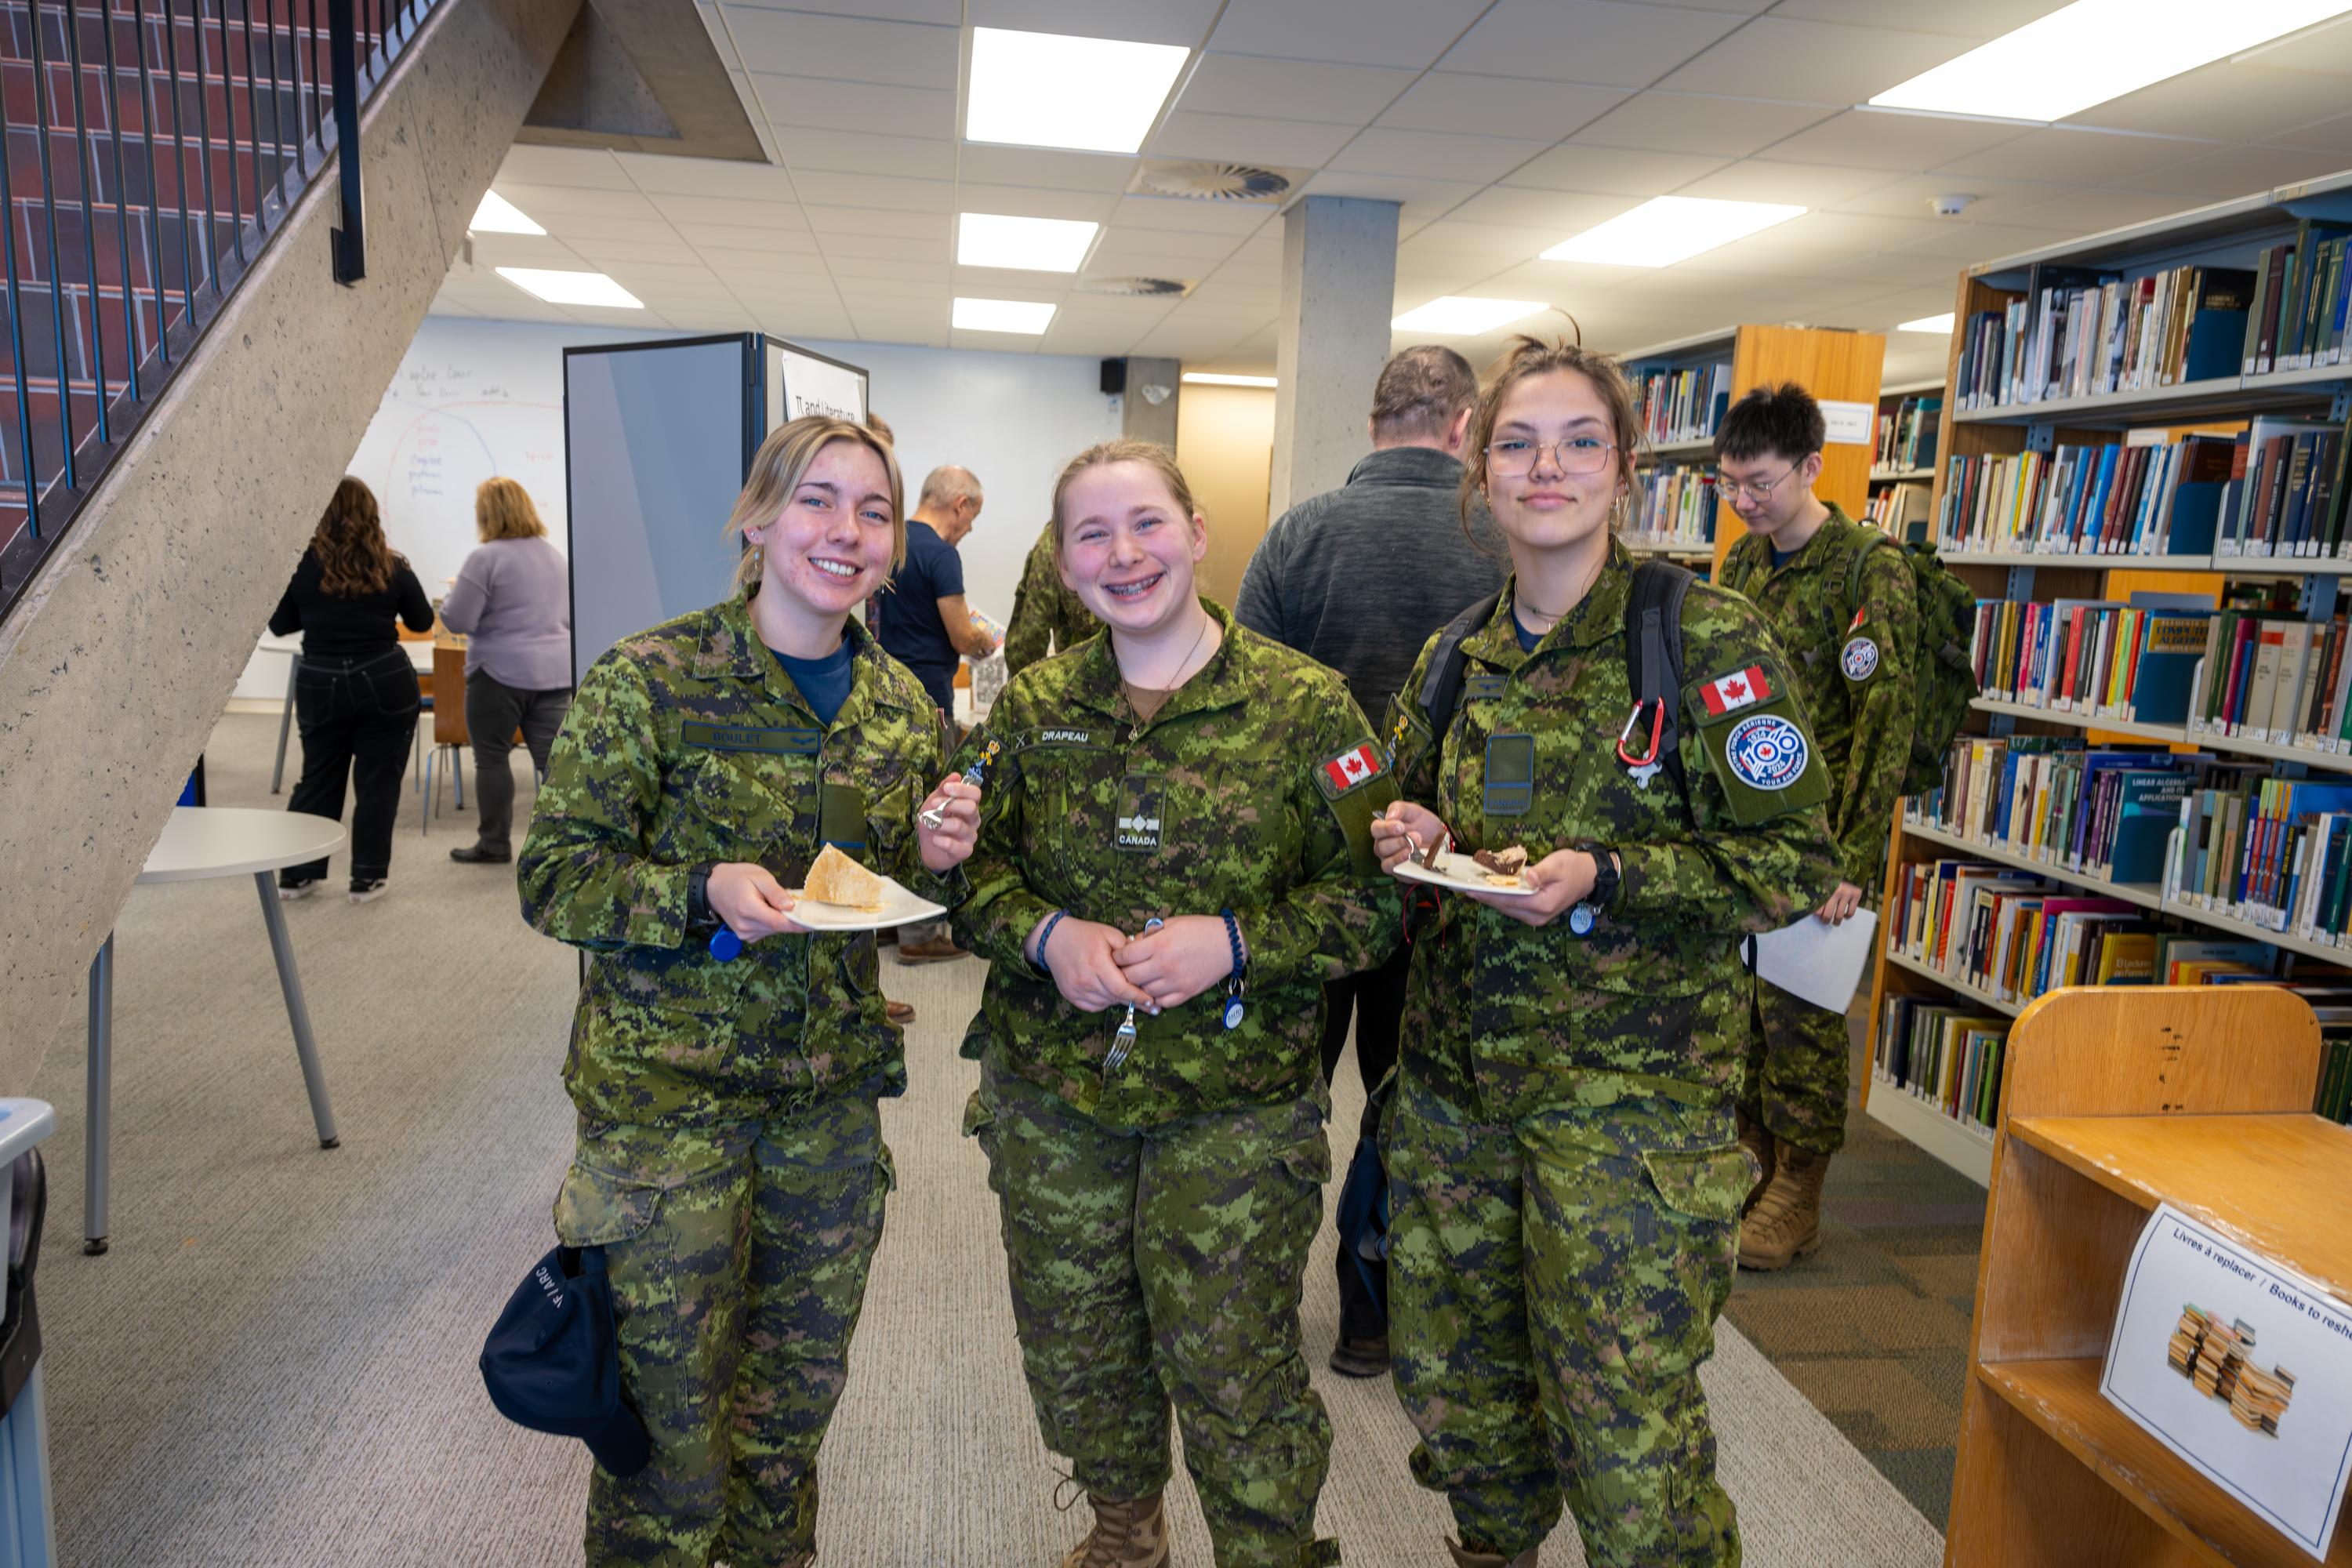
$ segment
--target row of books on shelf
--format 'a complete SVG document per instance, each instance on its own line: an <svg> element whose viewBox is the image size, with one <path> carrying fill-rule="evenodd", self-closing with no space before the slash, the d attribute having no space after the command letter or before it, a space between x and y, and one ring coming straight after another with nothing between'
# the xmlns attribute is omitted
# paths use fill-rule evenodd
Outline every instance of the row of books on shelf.
<svg viewBox="0 0 2352 1568"><path fill-rule="evenodd" d="M1717 482L1713 471L1687 466L1669 466L1643 473L1634 497L1634 537L1640 543L1706 545L1713 541L1717 516Z"/></svg>
<svg viewBox="0 0 2352 1568"><path fill-rule="evenodd" d="M2181 604L2188 596L2142 594L2128 601L2080 599L1981 601L1976 608L1970 652L1980 690L1988 698L2091 721L2102 719L2182 727L2187 741L2253 742L2333 756L2352 754L2352 671L2346 615L2314 623L2292 610L2233 605L2217 610Z"/></svg>
<svg viewBox="0 0 2352 1568"><path fill-rule="evenodd" d="M1643 435L1653 446L1713 437L1729 404L1732 366L1725 363L1675 370L1634 370L1633 379L1641 411Z"/></svg>
<svg viewBox="0 0 2352 1568"><path fill-rule="evenodd" d="M1877 442L1874 468L1878 470L1927 468L1935 466L1944 395L1939 392L1904 396L1893 408L1881 407L1877 418Z"/></svg>
<svg viewBox="0 0 2352 1568"><path fill-rule="evenodd" d="M1974 312L1966 323L1956 382L1958 406L1966 410L2159 388L2189 382L2309 369L2347 363L2347 323L2352 310L2352 226L2305 217L2294 234L2259 251L2252 268L2182 265L2140 273L2062 263L2042 263L2030 269L2023 293L1996 310Z"/></svg>
<svg viewBox="0 0 2352 1568"><path fill-rule="evenodd" d="M1873 1068L1881 1093L1892 1089L1925 1100L1963 1124L1990 1136L1998 1113L2000 1072L2010 1020L1978 1009L1900 994L1886 997L1873 1047Z"/></svg>
<svg viewBox="0 0 2352 1568"><path fill-rule="evenodd" d="M2347 928L2352 928L2352 784L2287 779L2263 780L2193 790L2179 806L2179 831L2169 841L2164 869L2164 895L2187 908L2218 914L2308 942L2352 949Z"/></svg>
<svg viewBox="0 0 2352 1568"><path fill-rule="evenodd" d="M1927 487L1916 485L1895 485L1869 494L1862 521L1906 541L1927 541L1931 499Z"/></svg>
<svg viewBox="0 0 2352 1568"><path fill-rule="evenodd" d="M1961 737L1948 750L1942 783L1906 804L1906 822L2073 874L2137 887L2158 883L2182 800L2210 778L2261 777L2263 764L2218 763L2210 754L2093 747L2078 737Z"/></svg>
<svg viewBox="0 0 2352 1568"><path fill-rule="evenodd" d="M2063 555L2208 555L2267 558L2334 558L2352 553L2346 529L2347 461L2352 451L2346 428L2320 420L2261 416L2239 436L2193 435L2168 443L2061 445L2050 452L1955 457L1950 460L1937 531L1939 548L1965 552L2013 552Z"/></svg>

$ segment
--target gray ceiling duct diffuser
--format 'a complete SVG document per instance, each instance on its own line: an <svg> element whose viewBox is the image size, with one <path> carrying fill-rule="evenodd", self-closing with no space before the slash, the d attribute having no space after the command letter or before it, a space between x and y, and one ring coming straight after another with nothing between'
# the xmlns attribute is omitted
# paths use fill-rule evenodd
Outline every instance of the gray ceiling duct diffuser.
<svg viewBox="0 0 2352 1568"><path fill-rule="evenodd" d="M1130 193L1225 203L1274 204L1292 191L1305 172L1222 161L1174 161L1145 160L1140 163L1129 186Z"/></svg>

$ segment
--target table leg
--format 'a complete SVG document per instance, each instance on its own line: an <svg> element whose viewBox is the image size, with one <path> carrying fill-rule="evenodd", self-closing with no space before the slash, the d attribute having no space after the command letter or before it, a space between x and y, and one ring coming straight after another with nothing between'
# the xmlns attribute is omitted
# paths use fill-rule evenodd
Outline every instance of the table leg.
<svg viewBox="0 0 2352 1568"><path fill-rule="evenodd" d="M333 1149L340 1143L272 871L256 872L255 879L320 1145L321 1149Z"/></svg>
<svg viewBox="0 0 2352 1568"><path fill-rule="evenodd" d="M299 655L289 658L289 674L277 748L270 791L273 795L280 793L290 724L295 706L297 669L299 666Z"/></svg>
<svg viewBox="0 0 2352 1568"><path fill-rule="evenodd" d="M112 939L110 931L89 964L86 1112L84 1252L94 1257L108 1251L110 1113Z"/></svg>

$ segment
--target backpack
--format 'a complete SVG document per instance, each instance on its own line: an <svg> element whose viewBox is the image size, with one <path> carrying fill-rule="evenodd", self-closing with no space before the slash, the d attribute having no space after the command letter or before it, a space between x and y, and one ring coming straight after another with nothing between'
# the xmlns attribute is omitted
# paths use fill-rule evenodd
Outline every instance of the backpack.
<svg viewBox="0 0 2352 1568"><path fill-rule="evenodd" d="M1886 534L1884 541L1897 550L1912 574L1919 621L1920 657L1913 696L1915 728L1900 793L1916 795L1942 786L1948 751L1980 690L1970 655L1977 600L1974 591L1941 561L1930 544L1902 542ZM1864 566L1877 547L1877 542L1854 554L1848 574L1846 599L1849 616L1861 612L1860 584Z"/></svg>

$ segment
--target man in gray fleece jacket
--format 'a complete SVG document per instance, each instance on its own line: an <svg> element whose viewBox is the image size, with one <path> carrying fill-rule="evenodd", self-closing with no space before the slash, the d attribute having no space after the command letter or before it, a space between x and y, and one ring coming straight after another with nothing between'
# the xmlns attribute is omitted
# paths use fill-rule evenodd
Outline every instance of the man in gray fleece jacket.
<svg viewBox="0 0 2352 1568"><path fill-rule="evenodd" d="M1247 566L1234 612L1239 623L1336 668L1366 714L1382 715L1429 637L1463 608L1500 590L1507 557L1482 505L1474 504L1474 521L1487 547L1483 551L1464 532L1459 508L1464 444L1478 394L1475 374L1462 355L1441 345L1416 345L1389 360L1376 382L1369 426L1372 451L1354 467L1344 487L1297 504L1274 522ZM1410 952L1402 947L1389 963L1328 984L1321 1059L1327 1081L1335 1072L1353 1015L1359 1067L1368 1096L1395 1062ZM1344 1246L1339 1259L1341 1333L1329 1364L1343 1375L1373 1376L1388 1370L1385 1320L1377 1300Z"/></svg>

